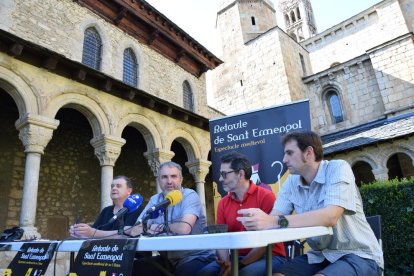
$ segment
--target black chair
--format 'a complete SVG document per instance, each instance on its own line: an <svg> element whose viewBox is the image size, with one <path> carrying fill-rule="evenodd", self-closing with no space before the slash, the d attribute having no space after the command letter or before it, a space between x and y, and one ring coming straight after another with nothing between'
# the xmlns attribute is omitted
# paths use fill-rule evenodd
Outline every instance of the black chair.
<svg viewBox="0 0 414 276"><path fill-rule="evenodd" d="M380 215L376 215L374 216L366 217L367 221L368 222L376 237L382 249L382 241L381 222L381 217Z"/></svg>
<svg viewBox="0 0 414 276"><path fill-rule="evenodd" d="M286 253L286 257L288 260L292 259L297 256L304 254L304 245L306 242L306 240L300 241L302 240L294 240L292 241L288 241L284 242L284 245Z"/></svg>
<svg viewBox="0 0 414 276"><path fill-rule="evenodd" d="M381 248L381 249L383 248L382 244L382 240L381 223L381 216L379 215L373 215L375 216L366 217L367 221L368 222L376 237L378 241ZM382 275L384 275L384 272L382 272Z"/></svg>

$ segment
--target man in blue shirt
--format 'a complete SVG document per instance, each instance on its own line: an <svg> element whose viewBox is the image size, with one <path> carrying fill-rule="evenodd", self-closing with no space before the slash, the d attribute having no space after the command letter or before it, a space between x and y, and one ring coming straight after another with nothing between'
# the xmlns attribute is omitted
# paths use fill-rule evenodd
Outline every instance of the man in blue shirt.
<svg viewBox="0 0 414 276"><path fill-rule="evenodd" d="M160 165L157 181L162 191L162 192L152 196L147 205L138 219L138 222L145 215L147 210L154 205L163 201L168 193L174 190L180 190L183 197L181 201L173 206L168 206L168 221L169 231L175 234L184 235L199 234L203 234L203 229L206 225L206 220L199 196L194 190L181 187L183 179L181 165L170 161ZM206 265L215 260L213 250L198 250L196 251L176 251L160 252L160 255L150 258L142 258L134 262L133 275L165 275L160 267L167 270L175 275L180 275L184 276L195 275L197 271ZM147 223L148 233L155 234L162 232L164 227L164 217L162 215L153 219L149 219ZM134 236L141 234L143 229L141 224L126 232Z"/></svg>

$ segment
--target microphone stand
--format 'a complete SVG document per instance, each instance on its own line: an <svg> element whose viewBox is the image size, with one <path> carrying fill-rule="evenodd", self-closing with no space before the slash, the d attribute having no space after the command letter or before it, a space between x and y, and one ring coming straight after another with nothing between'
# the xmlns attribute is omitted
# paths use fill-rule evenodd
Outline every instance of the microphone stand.
<svg viewBox="0 0 414 276"><path fill-rule="evenodd" d="M147 222L148 220L146 219L142 221L143 233L141 234L146 235L148 234L148 227Z"/></svg>
<svg viewBox="0 0 414 276"><path fill-rule="evenodd" d="M168 208L165 208L164 215L164 223L163 232L167 234L168 236L170 233L170 231L168 221Z"/></svg>
<svg viewBox="0 0 414 276"><path fill-rule="evenodd" d="M119 224L118 231L118 235L124 235L124 231L125 219L124 221L125 214L124 214L118 218Z"/></svg>

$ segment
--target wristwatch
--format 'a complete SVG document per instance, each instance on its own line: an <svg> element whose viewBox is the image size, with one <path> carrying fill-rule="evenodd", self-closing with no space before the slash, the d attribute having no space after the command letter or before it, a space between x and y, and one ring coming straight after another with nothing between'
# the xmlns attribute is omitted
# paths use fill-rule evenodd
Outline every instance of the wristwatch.
<svg viewBox="0 0 414 276"><path fill-rule="evenodd" d="M278 224L280 228L287 228L289 224L289 222L284 215L280 215L278 220Z"/></svg>

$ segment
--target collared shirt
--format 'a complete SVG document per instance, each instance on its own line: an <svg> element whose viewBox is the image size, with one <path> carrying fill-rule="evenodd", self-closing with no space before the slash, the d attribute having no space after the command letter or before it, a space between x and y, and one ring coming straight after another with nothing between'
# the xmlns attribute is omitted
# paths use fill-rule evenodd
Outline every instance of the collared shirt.
<svg viewBox="0 0 414 276"><path fill-rule="evenodd" d="M173 206L168 206L168 222L169 224L180 221L183 216L188 214L195 215L197 219L190 234L203 234L203 229L206 225L206 218L204 214L198 194L193 189L183 188L181 190L183 197L182 201ZM164 253L173 264L181 263L185 263L199 257L210 256L214 254L213 250L185 250L180 251L169 251ZM149 208L164 200L164 193L158 193L160 194L153 195L139 217L138 220L144 215ZM160 224L164 224L164 216L162 215L156 218L148 220L149 225L153 223Z"/></svg>
<svg viewBox="0 0 414 276"><path fill-rule="evenodd" d="M342 160L335 160L321 162L314 180L310 185L304 185L301 176L297 175L290 175L283 185L273 208L275 210L287 215L294 210L299 214L313 210L321 209L331 205L339 206L345 209L343 214L339 219L333 229L333 235L329 235L307 239L308 244L313 248L307 253L308 257L309 263L321 263L325 258L332 263L347 254L354 254L358 256L376 261L379 266L383 269L383 254L378 242L372 230L366 220L363 209L362 200L358 189L355 183L355 179L351 168L348 163Z"/></svg>
<svg viewBox="0 0 414 276"><path fill-rule="evenodd" d="M249 188L245 194L242 201L238 200L234 193L230 193L221 199L218 205L217 214L217 224L228 224L228 232L237 232L246 231L242 223L236 220L238 216L237 211L241 209L252 208L259 208L269 214L271 211L276 198L273 192L256 185L250 180ZM272 254L276 256L285 256L285 251L282 243L276 243L273 247ZM246 256L252 249L239 249L239 256Z"/></svg>

